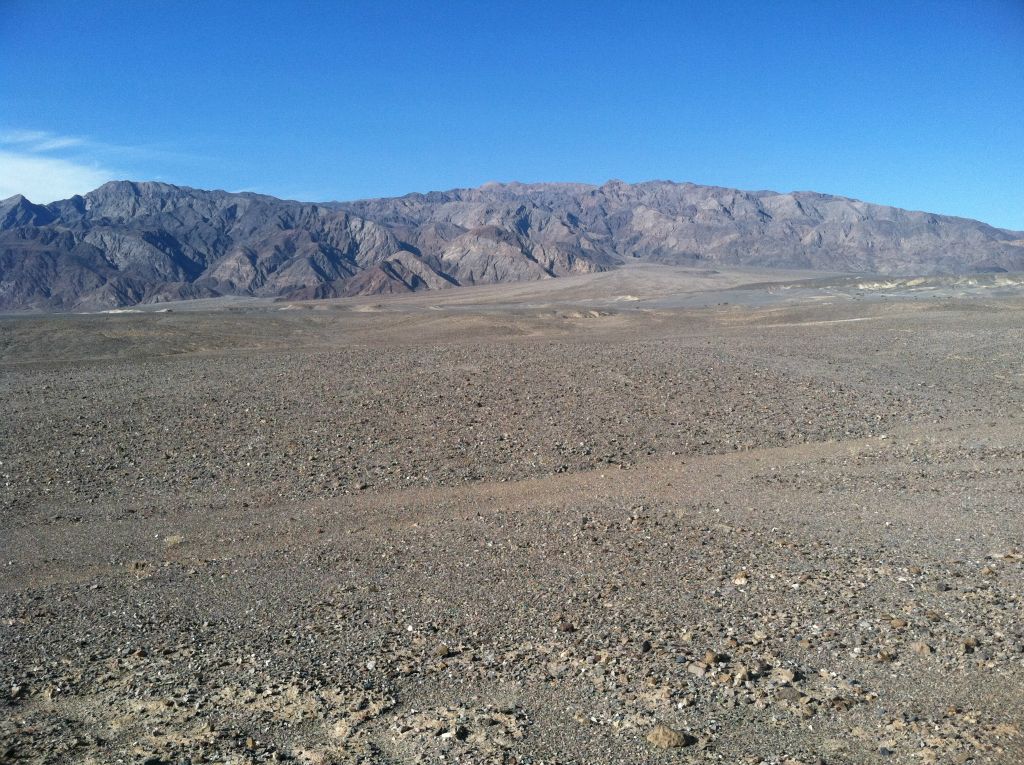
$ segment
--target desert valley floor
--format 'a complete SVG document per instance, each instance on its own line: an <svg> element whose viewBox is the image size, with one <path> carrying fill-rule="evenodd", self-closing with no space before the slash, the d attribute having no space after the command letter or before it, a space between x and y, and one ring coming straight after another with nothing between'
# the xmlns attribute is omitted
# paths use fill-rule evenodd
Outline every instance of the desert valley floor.
<svg viewBox="0 0 1024 765"><path fill-rule="evenodd" d="M1012 279L869 283L850 277L714 273L651 267L498 288L468 288L388 300L198 302L123 314L0 318L0 754L1 763L562 763L1018 763L1024 761L1024 292Z"/></svg>

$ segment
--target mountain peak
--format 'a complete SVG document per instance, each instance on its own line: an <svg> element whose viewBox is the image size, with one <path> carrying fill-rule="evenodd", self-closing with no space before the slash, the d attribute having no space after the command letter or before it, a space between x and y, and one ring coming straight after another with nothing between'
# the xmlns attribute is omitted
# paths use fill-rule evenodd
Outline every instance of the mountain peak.
<svg viewBox="0 0 1024 765"><path fill-rule="evenodd" d="M85 194L86 199L114 194L139 196L183 192L197 192L198 190L157 181L112 180L105 183L96 189Z"/></svg>
<svg viewBox="0 0 1024 765"><path fill-rule="evenodd" d="M18 226L33 225L45 225L53 221L54 217L46 207L33 203L20 193L1 201L0 202L0 231Z"/></svg>

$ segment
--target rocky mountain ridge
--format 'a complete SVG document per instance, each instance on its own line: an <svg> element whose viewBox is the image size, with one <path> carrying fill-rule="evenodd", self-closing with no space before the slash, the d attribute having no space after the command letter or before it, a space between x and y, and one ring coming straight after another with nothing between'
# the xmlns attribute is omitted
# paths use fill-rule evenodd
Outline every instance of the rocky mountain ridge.
<svg viewBox="0 0 1024 765"><path fill-rule="evenodd" d="M467 285L543 279L615 268L630 259L664 263L797 268L891 275L1024 271L1024 233L1004 230L973 220L915 212L812 192L746 191L663 181L629 184L613 180L601 186L578 184L489 184L476 188L352 202L304 203L255 194L200 190L152 182L114 181L85 195L40 206L19 195L0 202L0 310L99 310L136 304L225 295L257 295L296 299L396 293Z"/></svg>

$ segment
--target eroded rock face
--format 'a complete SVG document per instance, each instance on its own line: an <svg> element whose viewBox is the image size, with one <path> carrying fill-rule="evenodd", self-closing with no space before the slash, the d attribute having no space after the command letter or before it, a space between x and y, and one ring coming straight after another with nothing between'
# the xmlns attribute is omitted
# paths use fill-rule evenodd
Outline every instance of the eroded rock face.
<svg viewBox="0 0 1024 765"><path fill-rule="evenodd" d="M86 310L173 299L227 295L284 296L292 299L394 293L452 286L534 280L609 269L631 259L678 264L700 262L736 266L781 267L891 274L926 274L1024 270L1024 235L970 220L909 211L811 192L754 192L660 181L634 184L611 181L599 187L579 184L488 184L484 187L348 203L308 204L248 193L197 190L158 183L111 182L88 194L43 206L19 196L0 202L0 309Z"/></svg>

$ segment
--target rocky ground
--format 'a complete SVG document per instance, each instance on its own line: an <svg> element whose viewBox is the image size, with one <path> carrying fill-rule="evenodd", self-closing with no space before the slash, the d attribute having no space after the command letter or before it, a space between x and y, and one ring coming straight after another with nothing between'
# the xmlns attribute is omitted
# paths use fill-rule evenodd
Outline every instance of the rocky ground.
<svg viewBox="0 0 1024 765"><path fill-rule="evenodd" d="M409 310L235 311L3 320L0 324L0 636L0 762L7 763L751 763L1015 763L1024 761L1024 366L1024 304L1011 298L682 310Z"/></svg>

